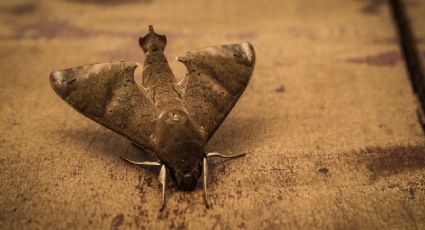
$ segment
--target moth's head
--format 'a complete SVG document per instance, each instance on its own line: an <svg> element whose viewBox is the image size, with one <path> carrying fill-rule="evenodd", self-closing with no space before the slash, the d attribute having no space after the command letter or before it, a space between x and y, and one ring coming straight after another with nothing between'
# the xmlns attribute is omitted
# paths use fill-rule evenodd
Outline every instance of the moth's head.
<svg viewBox="0 0 425 230"><path fill-rule="evenodd" d="M157 129L155 135L156 139L155 144L157 147L155 151L159 157L167 166L173 179L178 187L183 190L193 190L196 186L202 171L202 162L204 155L204 142L203 137L200 133L199 128L195 126L187 111L177 108L161 113L158 120Z"/></svg>
<svg viewBox="0 0 425 230"><path fill-rule="evenodd" d="M204 154L202 144L196 141L185 140L171 145L165 145L163 149L159 154L161 159L166 165L169 170L171 176L177 187L182 190L191 190L195 189L198 181L202 173L202 162Z"/></svg>
<svg viewBox="0 0 425 230"><path fill-rule="evenodd" d="M149 27L149 33L143 37L139 37L139 44L142 49L145 52L143 53L159 51L164 51L167 41L166 36L155 33L151 24Z"/></svg>
<svg viewBox="0 0 425 230"><path fill-rule="evenodd" d="M182 164L177 166L170 170L172 177L174 180L178 188L188 191L193 190L196 188L198 180L202 174L202 161L198 160L192 161L194 160L188 160L190 161L182 162Z"/></svg>

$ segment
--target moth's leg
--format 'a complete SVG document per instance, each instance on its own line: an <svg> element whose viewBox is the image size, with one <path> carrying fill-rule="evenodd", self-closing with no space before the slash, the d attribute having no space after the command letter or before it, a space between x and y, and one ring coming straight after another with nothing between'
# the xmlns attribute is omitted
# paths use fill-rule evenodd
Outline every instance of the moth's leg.
<svg viewBox="0 0 425 230"><path fill-rule="evenodd" d="M159 182L161 183L162 187L162 198L160 211L162 211L164 209L165 205L165 201L166 183L166 168L164 164L162 164L161 167L159 175Z"/></svg>
<svg viewBox="0 0 425 230"><path fill-rule="evenodd" d="M141 146L133 142L130 143L137 148L145 150L146 149Z"/></svg>
<svg viewBox="0 0 425 230"><path fill-rule="evenodd" d="M216 152L210 152L209 154L208 152L206 156L209 157L215 157L230 158L235 158L247 155L245 153L234 155L228 156L230 155L224 155L220 153Z"/></svg>
<svg viewBox="0 0 425 230"><path fill-rule="evenodd" d="M202 171L203 177L203 186L204 200L206 207L209 208L208 198L207 185L208 169L207 160L204 156L203 161L203 173Z"/></svg>
<svg viewBox="0 0 425 230"><path fill-rule="evenodd" d="M155 166L160 166L162 165L158 162L150 161L134 161L127 158L122 155L121 154L121 158L122 158L130 163L137 165Z"/></svg>

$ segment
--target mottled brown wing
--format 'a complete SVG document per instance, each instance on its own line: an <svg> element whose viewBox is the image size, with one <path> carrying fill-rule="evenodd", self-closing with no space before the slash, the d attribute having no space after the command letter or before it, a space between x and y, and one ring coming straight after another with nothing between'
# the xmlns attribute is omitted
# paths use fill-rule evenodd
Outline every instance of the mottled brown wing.
<svg viewBox="0 0 425 230"><path fill-rule="evenodd" d="M246 87L249 81L254 68L255 60L255 53L253 47L250 43L247 42L239 44L216 46L190 51L183 56L179 57L178 60L184 63L189 71L186 77L182 82L183 94L182 96L190 115L198 124L208 140L214 133L230 111Z"/></svg>
<svg viewBox="0 0 425 230"><path fill-rule="evenodd" d="M112 63L93 64L52 72L50 79L53 88L57 94L79 112L108 128L126 137L135 143L148 149L152 149L149 139L154 129L157 116L153 103L145 94L143 89L138 86L134 79L133 75L138 63L124 62L110 62Z"/></svg>

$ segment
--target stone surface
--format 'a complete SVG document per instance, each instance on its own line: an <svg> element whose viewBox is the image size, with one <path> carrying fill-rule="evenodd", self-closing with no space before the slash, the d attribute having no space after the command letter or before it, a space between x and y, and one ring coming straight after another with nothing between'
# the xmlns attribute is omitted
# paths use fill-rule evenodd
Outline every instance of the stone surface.
<svg viewBox="0 0 425 230"><path fill-rule="evenodd" d="M304 1L218 1L210 2L186 0L176 4L166 1L93 1L17 1L0 3L0 67L1 71L0 94L0 227L4 229L127 228L268 228L272 229L289 228L425 228L425 146L423 132L416 116L416 102L411 90L388 6L385 1L350 0ZM183 65L171 59L191 49L213 45L250 41L256 49L257 61L251 83L234 109L207 146L209 150L225 153L249 153L245 158L226 161L216 159L210 165L210 211L204 208L201 187L193 192L181 192L170 183L166 209L159 213L160 197L156 168L137 168L120 159L119 154L126 153L142 159L151 158L134 147L125 139L78 114L56 96L49 84L49 74L52 70L92 63L116 60L142 61L143 55L137 44L138 37L144 34L148 24L153 24L158 32L168 36L167 55L175 75L183 77L186 71Z"/></svg>

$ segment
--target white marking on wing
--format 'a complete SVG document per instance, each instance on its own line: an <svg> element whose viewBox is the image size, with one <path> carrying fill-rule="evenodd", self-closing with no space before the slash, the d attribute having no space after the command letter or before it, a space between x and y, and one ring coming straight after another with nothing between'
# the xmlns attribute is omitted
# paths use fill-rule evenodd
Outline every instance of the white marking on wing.
<svg viewBox="0 0 425 230"><path fill-rule="evenodd" d="M243 44L242 42L242 49L246 55L249 61L252 62L253 56L253 54L250 46L248 42L244 42Z"/></svg>

